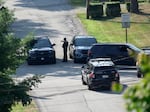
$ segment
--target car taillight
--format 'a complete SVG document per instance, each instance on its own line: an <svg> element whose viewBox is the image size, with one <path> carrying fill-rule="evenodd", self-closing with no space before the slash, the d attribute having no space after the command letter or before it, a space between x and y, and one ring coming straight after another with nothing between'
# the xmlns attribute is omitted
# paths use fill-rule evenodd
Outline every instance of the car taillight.
<svg viewBox="0 0 150 112"><path fill-rule="evenodd" d="M91 78L95 78L95 74L93 73L94 72L90 73L89 77Z"/></svg>

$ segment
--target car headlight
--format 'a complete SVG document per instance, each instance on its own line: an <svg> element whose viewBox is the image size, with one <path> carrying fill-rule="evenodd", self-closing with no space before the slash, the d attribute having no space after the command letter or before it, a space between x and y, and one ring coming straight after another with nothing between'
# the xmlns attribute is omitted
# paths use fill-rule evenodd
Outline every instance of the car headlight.
<svg viewBox="0 0 150 112"><path fill-rule="evenodd" d="M35 52L33 51L29 51L29 56L34 56L35 54Z"/></svg>

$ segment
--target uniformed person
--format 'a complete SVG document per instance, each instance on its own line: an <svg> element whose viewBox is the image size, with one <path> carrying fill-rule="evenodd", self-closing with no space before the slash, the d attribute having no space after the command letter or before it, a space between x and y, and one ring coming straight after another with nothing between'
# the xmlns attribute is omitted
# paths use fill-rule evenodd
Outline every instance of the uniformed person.
<svg viewBox="0 0 150 112"><path fill-rule="evenodd" d="M66 38L64 38L62 46L63 47L63 51L64 55L63 58L63 62L67 62L67 57L68 59L67 54L68 42Z"/></svg>

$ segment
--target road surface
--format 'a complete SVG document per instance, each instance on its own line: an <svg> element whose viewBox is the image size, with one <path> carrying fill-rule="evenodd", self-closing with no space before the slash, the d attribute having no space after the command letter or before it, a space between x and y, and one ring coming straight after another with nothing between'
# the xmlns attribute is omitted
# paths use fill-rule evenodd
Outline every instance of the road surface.
<svg viewBox="0 0 150 112"><path fill-rule="evenodd" d="M16 19L15 23L12 25L12 29L15 31L15 35L20 38L24 38L28 34L34 34L35 36L44 35L48 35L52 42L56 44L55 49L56 50L57 64L49 65L37 65L29 66L25 63L18 68L16 73L16 77L22 77L34 75L43 75L42 82L38 88L33 89L31 96L32 95L37 104L37 108L38 108L40 112L126 112L125 110L124 101L122 97L124 90L120 93L116 93L111 91L103 90L93 91L89 91L86 86L83 86L81 82L81 76L80 71L82 64L74 64L72 60L69 60L69 62L65 63L62 62L62 58L63 56L61 44L62 44L61 40L65 37L70 41L74 35L78 35L87 34L80 23L75 14L76 10L68 4L67 0L7 0L5 4L7 6L14 11ZM125 88L138 82L139 79L136 78L136 71L132 70L129 71L125 70L120 70L121 78L121 83Z"/></svg>

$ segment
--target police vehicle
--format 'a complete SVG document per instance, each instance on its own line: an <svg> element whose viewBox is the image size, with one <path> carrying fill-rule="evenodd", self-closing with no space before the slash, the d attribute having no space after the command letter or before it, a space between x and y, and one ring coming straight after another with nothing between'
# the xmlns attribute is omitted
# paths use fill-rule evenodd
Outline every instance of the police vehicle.
<svg viewBox="0 0 150 112"><path fill-rule="evenodd" d="M114 64L111 60L110 58L97 58L95 59L90 59L87 64L83 65L81 70L82 80L81 78L83 86L84 85L87 85L89 90L91 90L97 88L104 87L108 87L110 89L111 86L113 82L119 83L120 81L120 76Z"/></svg>

